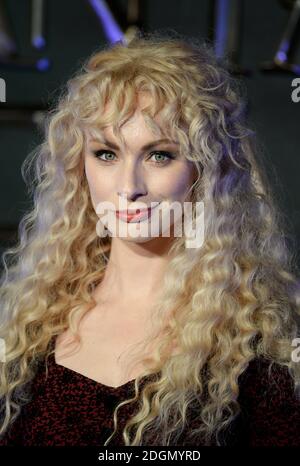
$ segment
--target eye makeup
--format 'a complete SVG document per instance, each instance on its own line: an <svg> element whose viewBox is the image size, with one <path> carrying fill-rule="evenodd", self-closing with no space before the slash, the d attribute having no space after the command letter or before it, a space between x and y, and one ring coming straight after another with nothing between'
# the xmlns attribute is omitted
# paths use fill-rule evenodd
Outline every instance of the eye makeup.
<svg viewBox="0 0 300 466"><path fill-rule="evenodd" d="M164 165L168 163L170 160L174 160L176 158L176 154L173 153L169 151L163 150L154 150L156 151L152 151L147 159L148 160L156 156L164 157L164 160L162 161L153 160L153 163L160 165ZM116 160L102 158L100 157L106 154L109 155L116 155L114 152L106 149L100 149L98 150L93 150L92 152L95 157L102 162L106 163L113 162Z"/></svg>

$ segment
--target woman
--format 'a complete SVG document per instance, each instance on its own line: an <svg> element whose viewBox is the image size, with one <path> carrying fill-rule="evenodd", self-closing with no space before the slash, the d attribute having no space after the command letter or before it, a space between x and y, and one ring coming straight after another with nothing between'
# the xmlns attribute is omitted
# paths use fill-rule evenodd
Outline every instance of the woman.
<svg viewBox="0 0 300 466"><path fill-rule="evenodd" d="M253 134L244 124L244 107L238 84L218 61L209 46L196 41L153 34L133 39L126 47L119 43L94 53L77 75L72 78L47 122L45 139L24 171L28 177L31 165L35 168L30 185L34 194L34 208L20 221L20 244L6 253L11 256L1 287L1 336L5 342L5 361L1 363L2 444L41 445L256 445L299 445L300 411L299 385L300 370L295 351L299 310L299 284L295 275L293 257L286 244L282 220L254 142ZM201 235L199 204L204 206L204 240L196 245L188 242L190 229ZM130 218L128 212L142 207L153 209ZM178 214L171 209L172 202L183 209ZM169 230L163 226L162 218L170 219ZM176 227L188 225L180 235ZM192 216L184 209L192 204Z"/></svg>

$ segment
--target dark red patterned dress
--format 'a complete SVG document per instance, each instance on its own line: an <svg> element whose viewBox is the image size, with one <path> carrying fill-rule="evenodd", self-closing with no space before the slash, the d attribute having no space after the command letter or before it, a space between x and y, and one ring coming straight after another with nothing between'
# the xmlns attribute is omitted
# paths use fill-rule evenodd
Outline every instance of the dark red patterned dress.
<svg viewBox="0 0 300 466"><path fill-rule="evenodd" d="M32 400L23 407L20 415L0 441L0 446L9 445L36 446L102 446L114 429L112 415L114 407L122 400L134 394L134 382L131 381L117 388L109 387L56 363L53 353L47 362L48 372L46 377L46 363L41 364L31 386ZM239 380L240 392L238 400L241 406L241 412L231 425L224 439L226 445L239 446L300 446L300 402L294 395L292 379L287 369L275 364L272 370L271 378L268 378L267 368L269 363L265 360L257 358L251 361ZM118 432L108 445L125 445L120 432L128 417L133 414L133 404L120 407L118 415L120 426ZM201 446L200 442L187 443L184 432L175 445ZM190 427L200 425L199 416L191 416Z"/></svg>

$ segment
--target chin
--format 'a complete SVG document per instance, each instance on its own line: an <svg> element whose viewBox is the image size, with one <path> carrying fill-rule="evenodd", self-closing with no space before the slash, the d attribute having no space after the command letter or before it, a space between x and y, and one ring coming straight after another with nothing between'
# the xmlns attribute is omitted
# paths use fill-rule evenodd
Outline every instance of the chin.
<svg viewBox="0 0 300 466"><path fill-rule="evenodd" d="M136 243L140 244L149 242L153 240L155 238L149 237L139 237L135 238L129 237L119 237L119 239L130 243Z"/></svg>
<svg viewBox="0 0 300 466"><path fill-rule="evenodd" d="M140 223L131 223L124 225L124 229L120 232L116 227L110 228L107 226L111 237L115 237L122 240L130 242L140 243L144 243L160 238L163 234L162 230L161 225L158 224L152 225L152 232L151 229L151 225L148 223L144 224ZM165 232L164 236L171 236L172 226L170 224L170 229Z"/></svg>

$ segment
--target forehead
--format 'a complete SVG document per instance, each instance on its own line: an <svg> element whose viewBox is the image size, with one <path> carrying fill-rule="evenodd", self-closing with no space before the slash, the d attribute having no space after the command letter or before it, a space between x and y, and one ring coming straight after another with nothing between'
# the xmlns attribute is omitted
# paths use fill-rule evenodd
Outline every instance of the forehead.
<svg viewBox="0 0 300 466"><path fill-rule="evenodd" d="M147 123L143 115L137 110L127 121L120 126L120 132L116 132L113 123L102 128L101 131L93 128L89 128L85 131L87 140L88 143L95 140L104 142L106 140L126 145L126 144L133 145L138 144L140 141L144 143L148 141L152 141L153 139L157 139L158 132L153 130ZM162 127L159 135L163 136L165 134Z"/></svg>
<svg viewBox="0 0 300 466"><path fill-rule="evenodd" d="M89 142L96 139L101 141L105 139L116 142L120 142L126 145L126 140L133 143L148 139L150 141L157 136L158 137L168 136L168 128L162 116L161 111L159 111L152 117L148 118L143 115L142 111L150 107L152 103L152 96L148 93L140 93L135 106L133 106L131 114L127 118L122 118L122 122L117 121L101 125L101 129L96 127L85 128L85 132L88 143ZM109 119L115 109L112 103L108 102L105 106L102 115L104 120Z"/></svg>

